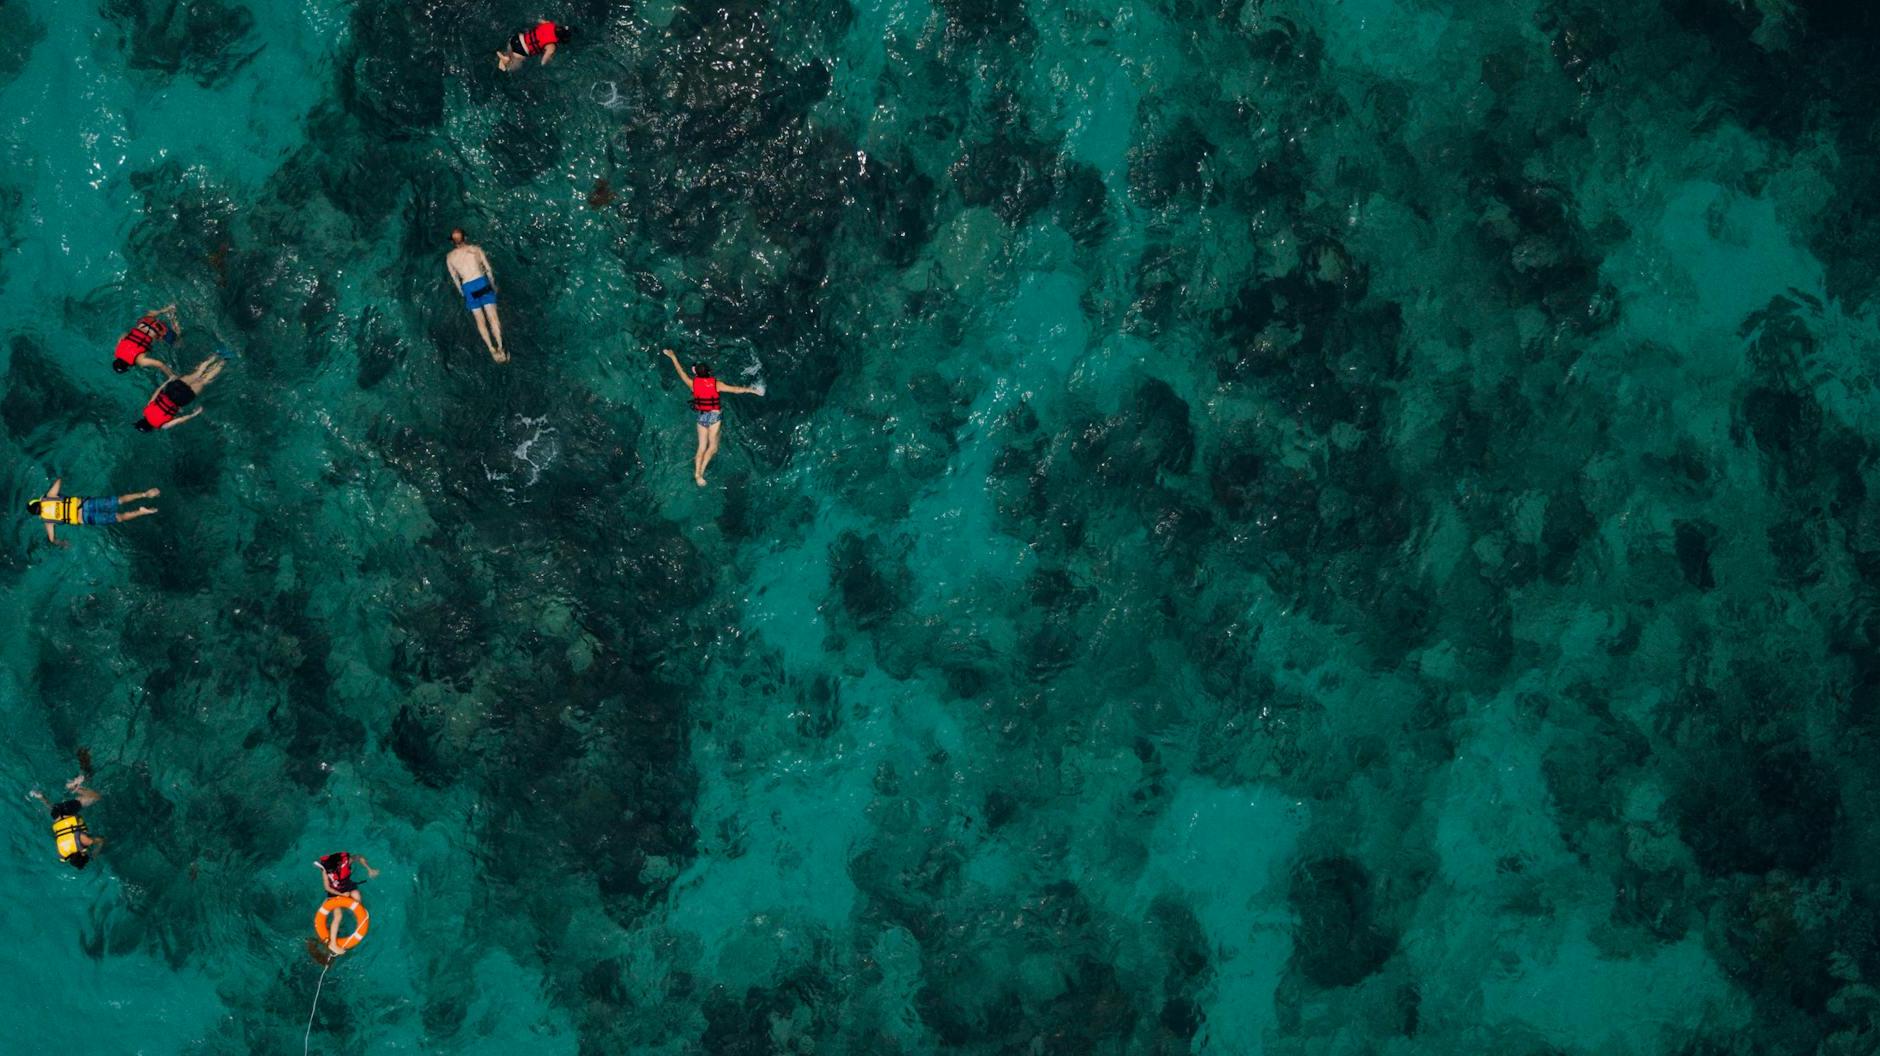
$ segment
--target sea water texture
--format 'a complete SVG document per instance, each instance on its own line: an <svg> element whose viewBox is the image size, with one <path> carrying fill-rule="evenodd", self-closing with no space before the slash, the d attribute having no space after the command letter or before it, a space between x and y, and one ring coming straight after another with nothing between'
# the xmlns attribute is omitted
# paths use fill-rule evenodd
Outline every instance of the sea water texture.
<svg viewBox="0 0 1880 1056"><path fill-rule="evenodd" d="M1880 650L1877 23L1863 4L1709 0L648 0L644 3L399 0L6 0L0 46L0 435L12 528L0 559L0 774L7 869L0 1003L6 1053L319 1053L745 1054L1871 1053L1880 1037ZM141 310L178 301L184 369L220 345L238 354L191 424L156 437L129 428L152 379L110 373L110 347ZM371 935L324 979L302 950L320 894L313 858L344 847L372 860ZM159 515L50 546L22 506L57 477L76 495L163 488ZM111 841L90 870L60 865L31 787L57 788L83 745L97 758L91 828ZM724 448L704 489L689 474L695 429L663 346L768 393L727 399ZM490 362L441 263L457 224L490 253L513 363ZM549 65L498 75L494 50L542 15L582 31Z"/></svg>

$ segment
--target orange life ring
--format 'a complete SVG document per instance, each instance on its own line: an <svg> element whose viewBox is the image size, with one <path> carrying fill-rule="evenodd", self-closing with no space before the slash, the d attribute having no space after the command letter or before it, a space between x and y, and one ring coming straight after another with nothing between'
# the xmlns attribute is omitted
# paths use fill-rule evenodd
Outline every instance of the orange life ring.
<svg viewBox="0 0 1880 1056"><path fill-rule="evenodd" d="M316 914L314 923L316 934L323 944L336 945L342 952L356 947L367 934L369 926L369 915L362 903L354 896L336 896L327 899ZM336 910L349 910L356 916L356 929L344 939L334 940L333 935L329 933L328 914Z"/></svg>

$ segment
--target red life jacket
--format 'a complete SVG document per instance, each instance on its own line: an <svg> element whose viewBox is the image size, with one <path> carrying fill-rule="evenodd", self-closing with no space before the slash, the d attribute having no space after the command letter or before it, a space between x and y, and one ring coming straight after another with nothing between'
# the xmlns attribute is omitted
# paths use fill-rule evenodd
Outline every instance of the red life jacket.
<svg viewBox="0 0 1880 1056"><path fill-rule="evenodd" d="M153 315L148 315L139 320L119 341L115 350L115 358L129 364L134 364L137 358L169 333L169 326Z"/></svg>
<svg viewBox="0 0 1880 1056"><path fill-rule="evenodd" d="M558 28L552 21L544 21L522 34L526 54L532 55L541 52L546 46L559 43Z"/></svg>
<svg viewBox="0 0 1880 1056"><path fill-rule="evenodd" d="M703 413L718 411L721 409L721 402L715 377L699 376L693 379L693 390L692 405L694 410Z"/></svg>
<svg viewBox="0 0 1880 1056"><path fill-rule="evenodd" d="M180 405L173 400L166 391L159 391L143 411L143 419L154 428L161 428L176 418L180 411Z"/></svg>

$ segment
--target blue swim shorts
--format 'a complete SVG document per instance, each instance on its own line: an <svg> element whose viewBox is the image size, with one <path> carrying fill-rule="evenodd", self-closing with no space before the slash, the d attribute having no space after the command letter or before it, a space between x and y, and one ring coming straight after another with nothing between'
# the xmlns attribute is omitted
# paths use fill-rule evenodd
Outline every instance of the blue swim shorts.
<svg viewBox="0 0 1880 1056"><path fill-rule="evenodd" d="M707 427L718 424L722 419L722 411L711 411L698 414L698 424L702 427Z"/></svg>
<svg viewBox="0 0 1880 1056"><path fill-rule="evenodd" d="M482 307L494 305L497 301L496 293L487 277L480 276L464 283L462 287L466 308L473 312Z"/></svg>
<svg viewBox="0 0 1880 1056"><path fill-rule="evenodd" d="M81 519L85 525L109 525L117 523L119 510L119 499L116 497L86 498L81 505Z"/></svg>

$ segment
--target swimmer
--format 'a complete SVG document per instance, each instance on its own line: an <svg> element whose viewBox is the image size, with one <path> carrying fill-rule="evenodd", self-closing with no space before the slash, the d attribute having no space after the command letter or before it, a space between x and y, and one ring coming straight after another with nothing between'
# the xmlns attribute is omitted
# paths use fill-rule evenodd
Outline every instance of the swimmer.
<svg viewBox="0 0 1880 1056"><path fill-rule="evenodd" d="M697 445L694 461L695 485L706 486L705 469L717 452L722 421L721 394L749 394L763 396L761 389L719 383L713 375L709 364L694 363L692 374L687 373L672 350L666 349L663 353L671 360L682 381L692 389L692 408L697 414Z"/></svg>
<svg viewBox="0 0 1880 1056"><path fill-rule="evenodd" d="M503 340L501 325L496 307L497 297L492 268L486 256L479 246L468 242L464 230L455 228L450 235L454 248L448 252L446 259L447 271L462 293L466 307L472 314L484 343L496 363L506 363L509 359Z"/></svg>
<svg viewBox="0 0 1880 1056"><path fill-rule="evenodd" d="M80 812L97 802L101 795L85 785L91 765L88 749L80 748L78 754L81 770L80 774L67 782L65 788L72 797L56 803L51 802L37 788L28 793L50 808L56 850L62 860L78 869L86 868L94 850L102 847L105 838L90 835Z"/></svg>
<svg viewBox="0 0 1880 1056"><path fill-rule="evenodd" d="M45 496L27 503L29 514L42 518L49 541L60 548L69 545L56 537L55 527L59 524L78 525L110 525L156 513L157 509L145 507L124 511L119 510L123 504L161 496L157 488L114 497L88 498L76 496L61 498L60 493L62 482L56 479Z"/></svg>
<svg viewBox="0 0 1880 1056"><path fill-rule="evenodd" d="M316 938L306 940L306 949L314 961L324 967L330 965L332 961L358 945L369 929L369 917L356 893L328 897L316 913L315 922ZM354 931L343 938L339 932L347 911L354 915Z"/></svg>
<svg viewBox="0 0 1880 1056"><path fill-rule="evenodd" d="M160 339L165 345L174 345L181 332L176 313L176 305L172 304L144 314L118 342L115 349L113 368L116 373L126 373L134 367L142 367L159 370L169 379L176 378L175 373L169 366L148 353ZM168 316L168 323L163 322L162 316Z"/></svg>
<svg viewBox="0 0 1880 1056"><path fill-rule="evenodd" d="M313 863L322 871L324 889L330 895L338 896L356 892L361 882L354 873L352 867L354 863L366 870L366 880L376 878L379 874L363 856L353 855L348 852L338 852L321 857Z"/></svg>
<svg viewBox="0 0 1880 1056"><path fill-rule="evenodd" d="M560 26L551 21L541 21L535 27L514 34L504 49L495 54L499 69L505 72L511 72L525 65L528 56L541 54L541 64L546 65L556 50L557 44L569 40L574 32L570 27Z"/></svg>
<svg viewBox="0 0 1880 1056"><path fill-rule="evenodd" d="M203 361L190 375L179 378L173 378L159 387L147 404L142 416L133 423L139 431L148 432L172 428L201 414L201 408L182 415L180 409L195 400L200 392L218 376L227 362L222 356L215 355Z"/></svg>

